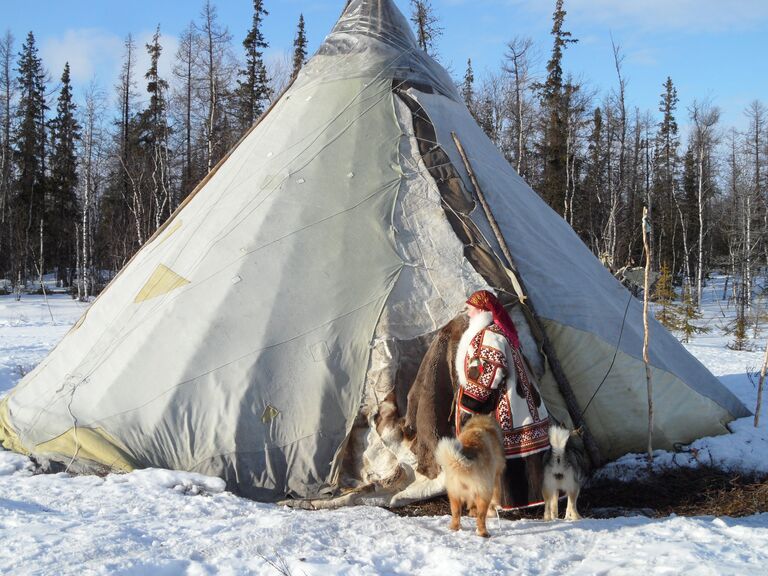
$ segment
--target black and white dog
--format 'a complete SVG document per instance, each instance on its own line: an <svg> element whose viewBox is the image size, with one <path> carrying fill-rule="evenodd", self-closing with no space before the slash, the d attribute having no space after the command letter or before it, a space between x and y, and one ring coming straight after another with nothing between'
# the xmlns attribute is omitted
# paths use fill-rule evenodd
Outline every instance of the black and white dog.
<svg viewBox="0 0 768 576"><path fill-rule="evenodd" d="M544 511L544 521L558 519L558 500L560 491L567 495L567 507L565 515L565 520L577 520L581 518L577 509L577 501L580 490L589 475L590 466L587 456L578 437L579 431L571 431L552 423L549 429L550 449L543 457L543 473L542 492L545 506Z"/></svg>

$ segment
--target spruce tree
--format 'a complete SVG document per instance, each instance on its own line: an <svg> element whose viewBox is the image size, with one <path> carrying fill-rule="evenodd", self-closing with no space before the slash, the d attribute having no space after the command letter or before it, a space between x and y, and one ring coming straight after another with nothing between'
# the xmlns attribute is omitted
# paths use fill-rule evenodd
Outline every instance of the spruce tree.
<svg viewBox="0 0 768 576"><path fill-rule="evenodd" d="M467 67L464 78L461 92L467 107L472 113L474 106L474 83L475 79L471 59L467 59Z"/></svg>
<svg viewBox="0 0 768 576"><path fill-rule="evenodd" d="M679 308L675 305L675 294L672 275L667 264L663 263L660 269L660 274L654 288L653 298L657 308L655 315L656 319L669 330L675 330L679 329L681 325Z"/></svg>
<svg viewBox="0 0 768 576"><path fill-rule="evenodd" d="M50 240L49 260L57 269L57 281L64 286L71 286L73 280L72 273L75 266L77 239L76 230L79 215L76 190L78 181L76 144L80 139L80 127L75 115L77 106L73 101L69 64L66 62L61 79L61 87L57 101L56 116L50 123L52 151L50 163L50 182L47 209L46 229Z"/></svg>
<svg viewBox="0 0 768 576"><path fill-rule="evenodd" d="M419 47L431 56L436 56L435 45L437 40L442 33L442 29L438 24L438 19L432 6L430 0L411 0L411 20L415 27L417 40Z"/></svg>
<svg viewBox="0 0 768 576"><path fill-rule="evenodd" d="M569 113L564 88L562 64L563 52L569 44L576 43L576 39L571 38L571 33L563 29L566 12L563 8L563 0L556 0L556 6L553 16L553 25L551 33L554 38L552 53L547 65L547 78L544 84L539 85L545 124L541 150L543 162L543 179L541 191L543 197L553 209L562 214L566 188L567 138L567 118Z"/></svg>
<svg viewBox="0 0 768 576"><path fill-rule="evenodd" d="M707 327L698 326L695 322L699 321L703 318L703 314L699 312L693 301L690 288L684 284L681 307L679 314L679 328L683 335L682 341L686 343L690 342L690 337L695 334L705 334L711 330Z"/></svg>
<svg viewBox="0 0 768 576"><path fill-rule="evenodd" d="M733 326L734 341L728 345L728 348L735 350L746 350L748 346L747 323L747 314L746 307L748 287L743 275L736 290L736 317Z"/></svg>
<svg viewBox="0 0 768 576"><path fill-rule="evenodd" d="M677 177L678 151L679 147L678 127L675 116L678 101L677 90L669 76L664 84L664 90L661 95L659 110L663 114L656 137L655 170L654 192L656 197L657 221L661 219L659 253L664 261L674 261L674 247L671 242L673 235L676 218L674 204L674 199Z"/></svg>
<svg viewBox="0 0 768 576"><path fill-rule="evenodd" d="M162 48L160 44L160 29L158 25L151 42L145 45L147 51L150 58L150 67L145 76L147 82L147 93L151 96L146 113L150 118L151 122L154 126L162 125L166 110L166 95L168 88L168 82L164 79L160 77L158 69Z"/></svg>
<svg viewBox="0 0 768 576"><path fill-rule="evenodd" d="M45 73L42 62L39 57L33 33L29 32L19 55L17 84L19 96L16 114L16 130L14 135L17 178L16 188L13 200L17 223L16 235L20 240L20 256L14 267L26 278L32 271L34 253L38 245L37 241L39 228L44 216L45 204L45 196L46 112L48 108L45 97Z"/></svg>
<svg viewBox="0 0 768 576"><path fill-rule="evenodd" d="M308 43L305 28L305 21L302 13L300 16L296 36L294 40L293 65L292 78L296 77L306 61L307 53L307 45Z"/></svg>
<svg viewBox="0 0 768 576"><path fill-rule="evenodd" d="M151 175L151 207L150 230L157 229L170 214L173 204L170 177L171 170L168 145L170 130L167 119L167 105L166 96L169 86L167 81L160 77L158 67L162 49L160 42L160 30L158 26L151 42L145 45L150 58L150 67L145 76L147 83L147 93L151 96L148 105L139 118L139 128L141 135L141 144L144 148L143 155L147 166L147 170Z"/></svg>
<svg viewBox="0 0 768 576"><path fill-rule="evenodd" d="M260 117L272 95L267 72L263 57L263 51L268 45L261 30L264 17L269 14L263 5L263 0L253 0L253 7L252 26L243 42L245 50L245 68L240 70L239 74L243 79L238 81L237 96L240 113L241 130L245 131Z"/></svg>

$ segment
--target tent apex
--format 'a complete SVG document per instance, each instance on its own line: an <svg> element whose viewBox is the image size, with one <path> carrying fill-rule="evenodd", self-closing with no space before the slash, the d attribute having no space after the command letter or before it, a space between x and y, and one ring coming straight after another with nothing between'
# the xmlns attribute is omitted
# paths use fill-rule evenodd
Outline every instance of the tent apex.
<svg viewBox="0 0 768 576"><path fill-rule="evenodd" d="M361 35L372 37L400 49L416 49L417 45L415 37L406 18L392 0L348 0L344 9L331 34L342 33Z"/></svg>

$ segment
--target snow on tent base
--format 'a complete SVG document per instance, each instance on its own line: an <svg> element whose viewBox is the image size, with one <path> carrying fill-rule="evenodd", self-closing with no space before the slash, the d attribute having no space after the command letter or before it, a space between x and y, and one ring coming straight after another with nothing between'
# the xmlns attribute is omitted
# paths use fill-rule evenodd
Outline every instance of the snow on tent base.
<svg viewBox="0 0 768 576"><path fill-rule="evenodd" d="M522 337L524 351L540 384L548 412L561 422L572 422L550 360L538 351L546 335L581 409L604 382L583 418L603 459L644 449L646 438L645 369L642 360L642 309L579 240L571 228L539 199L488 141L463 104L448 74L417 47L407 22L391 0L352 0L324 44L281 98L109 286L57 348L8 395L0 406L0 440L4 446L85 471L158 467L219 476L240 493L261 500L314 499L314 506L367 502L393 505L438 494L444 487L430 454L438 433L451 433L442 416L451 403L450 332L462 329L464 300L475 290L490 286L506 299ZM654 445L660 448L727 431L726 423L749 412L662 328L653 322L650 354L656 404ZM418 380L419 368L428 350L443 369L441 383ZM488 213L477 204L480 189L487 203ZM501 255L508 245L515 265ZM533 322L531 302L542 321Z"/></svg>

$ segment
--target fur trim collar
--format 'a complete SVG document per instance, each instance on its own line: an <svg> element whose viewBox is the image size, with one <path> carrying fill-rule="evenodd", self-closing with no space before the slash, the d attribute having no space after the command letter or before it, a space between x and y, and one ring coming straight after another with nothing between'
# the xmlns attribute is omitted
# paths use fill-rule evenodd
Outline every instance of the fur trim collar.
<svg viewBox="0 0 768 576"><path fill-rule="evenodd" d="M469 350L472 338L479 332L493 323L493 316L491 312L484 311L470 319L469 326L462 336L458 346L455 361L455 367L459 382L464 387L467 383L464 369L465 359Z"/></svg>

